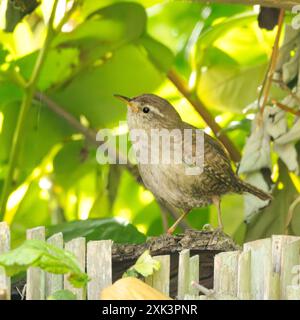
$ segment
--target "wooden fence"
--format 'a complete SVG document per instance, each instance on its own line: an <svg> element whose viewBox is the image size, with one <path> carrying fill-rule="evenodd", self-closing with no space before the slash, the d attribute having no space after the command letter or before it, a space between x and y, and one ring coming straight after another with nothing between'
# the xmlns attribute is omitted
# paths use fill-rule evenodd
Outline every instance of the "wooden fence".
<svg viewBox="0 0 300 320"><path fill-rule="evenodd" d="M212 291L199 285L199 273L201 262L198 255L190 257L190 251L186 248L179 253L178 284L177 299L207 300L212 299L293 299L300 300L300 237L274 235L270 238L246 243L241 251L222 252L215 256L214 265L214 287ZM42 300L58 290L67 289L76 294L78 299L96 300L100 298L101 291L112 283L112 241L108 240L86 242L84 238L78 238L64 244L62 233L56 234L45 240L45 227L38 227L27 231L27 238L43 240L60 248L65 248L76 256L82 269L86 271L90 279L86 290L73 288L65 277L47 273L37 268L31 268L27 271L26 300ZM169 296L170 284L170 255L163 255L154 257L161 262L161 269L145 280L150 285ZM10 249L10 232L6 223L0 223L0 254ZM0 266L0 299L10 299L10 278L5 275L4 269Z"/></svg>

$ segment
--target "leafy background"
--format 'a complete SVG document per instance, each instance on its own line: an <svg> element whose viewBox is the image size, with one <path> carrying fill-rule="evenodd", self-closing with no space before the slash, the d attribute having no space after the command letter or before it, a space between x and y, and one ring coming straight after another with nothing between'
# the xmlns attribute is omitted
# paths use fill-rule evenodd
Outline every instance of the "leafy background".
<svg viewBox="0 0 300 320"><path fill-rule="evenodd" d="M144 0L128 1L100 0L85 0L75 1L59 0L53 25L58 26L63 14L68 14L60 32L55 33L38 81L37 88L80 122L82 126L91 129L113 128L117 136L127 135L126 125L119 123L125 120L126 110L112 95L116 93L131 96L153 92L172 102L184 120L212 134L210 129L196 110L178 90L168 75L173 69L186 81L191 94L197 96L241 153L247 154L247 138L253 129L259 91L267 69L277 29L270 31L259 28L256 8L240 5L207 4L177 1ZM80 234L90 239L113 239L118 242L143 242L147 236L161 235L164 231L161 209L150 192L144 189L124 166L100 165L96 163L96 147L88 142L85 137L61 117L51 111L42 99L34 98L28 112L6 210L1 216L11 225L13 247L23 241L26 229L40 225L47 226L49 235L62 230L67 241ZM24 89L17 83L16 78L30 79L39 51L43 44L53 1L2 1L0 11L0 71L0 190L7 175L10 153ZM254 203L238 195L225 196L222 203L225 231L238 242L286 232L285 226L291 203L296 200L300 190L300 182L296 166L290 167L286 151L280 154L269 150L270 163L254 168L242 158L242 171L250 181L262 187L262 170L268 167L268 176L273 178L274 200L272 205L245 223L245 219L253 210ZM195 209L187 218L192 228L201 228L208 223L216 225L216 208ZM300 235L299 206L295 206L291 224L287 232ZM272 96L282 100L287 96L278 87L272 89ZM299 131L289 145L295 156L295 145L299 139ZM296 71L289 81L297 85L297 67L294 63L291 69ZM285 113L286 120L291 128L297 119ZM260 144L255 150L260 155L267 150ZM295 46L287 49L290 54L286 60L295 55ZM68 12L72 4L76 5L69 16ZM172 224L172 217L167 214L168 223ZM274 138L267 141L269 148Z"/></svg>

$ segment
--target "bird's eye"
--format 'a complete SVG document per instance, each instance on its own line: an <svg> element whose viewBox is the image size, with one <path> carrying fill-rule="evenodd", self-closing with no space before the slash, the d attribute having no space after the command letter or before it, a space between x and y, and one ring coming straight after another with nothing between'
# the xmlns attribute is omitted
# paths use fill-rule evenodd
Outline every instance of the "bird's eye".
<svg viewBox="0 0 300 320"><path fill-rule="evenodd" d="M150 110L149 107L144 107L143 110L144 113L149 113Z"/></svg>

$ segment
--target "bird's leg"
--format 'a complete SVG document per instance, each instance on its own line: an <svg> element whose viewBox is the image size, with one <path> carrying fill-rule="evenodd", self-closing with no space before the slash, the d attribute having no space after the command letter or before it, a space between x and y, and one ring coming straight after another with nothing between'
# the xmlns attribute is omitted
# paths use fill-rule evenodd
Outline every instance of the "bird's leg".
<svg viewBox="0 0 300 320"><path fill-rule="evenodd" d="M168 230L167 233L169 234L173 234L176 228L181 221L187 216L188 212L183 212L183 213L175 222Z"/></svg>
<svg viewBox="0 0 300 320"><path fill-rule="evenodd" d="M221 231L223 231L223 225L221 211L221 200L219 196L213 196L212 199L213 204L217 207L218 213L218 229Z"/></svg>
<svg viewBox="0 0 300 320"><path fill-rule="evenodd" d="M223 232L223 225L221 213L221 200L219 196L213 196L212 199L213 204L217 207L218 213L218 228L216 228L213 232L208 244L209 245L210 245L214 242L215 238L218 238Z"/></svg>

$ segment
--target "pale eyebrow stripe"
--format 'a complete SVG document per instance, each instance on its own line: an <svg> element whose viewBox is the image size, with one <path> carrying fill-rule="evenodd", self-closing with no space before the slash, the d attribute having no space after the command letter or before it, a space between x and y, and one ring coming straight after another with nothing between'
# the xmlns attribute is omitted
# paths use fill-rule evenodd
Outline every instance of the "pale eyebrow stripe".
<svg viewBox="0 0 300 320"><path fill-rule="evenodd" d="M162 117L164 117L166 116L162 113L156 108L152 107L148 105L145 106L148 107L150 109L150 113L151 111L158 115Z"/></svg>

